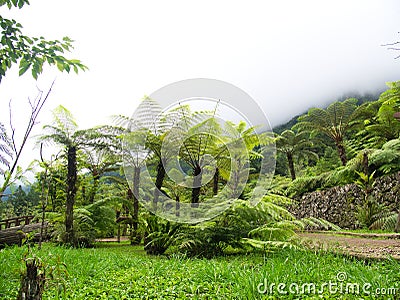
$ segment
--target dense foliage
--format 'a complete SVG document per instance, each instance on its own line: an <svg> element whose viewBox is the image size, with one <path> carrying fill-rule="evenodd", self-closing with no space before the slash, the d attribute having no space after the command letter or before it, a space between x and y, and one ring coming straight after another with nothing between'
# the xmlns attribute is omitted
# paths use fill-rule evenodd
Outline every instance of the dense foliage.
<svg viewBox="0 0 400 300"><path fill-rule="evenodd" d="M264 208L248 206L246 201L257 180L257 168L249 168L250 176L240 198L232 208L210 222L193 226L174 224L156 217L141 209L136 196L137 183L127 184L121 166L121 153L118 140L128 132L135 140L143 134L135 135L141 125L134 130L129 127L129 118L117 116L115 125L98 127L80 131L70 112L63 107L54 110L54 123L46 126L40 141L51 141L63 146L63 151L46 163L41 163L43 171L37 173L37 182L27 191L15 189L9 200L1 203L2 217L33 213L39 215L41 201L46 195L46 215L54 227L53 237L58 241L78 245L92 245L95 238L130 234L132 244L143 242L148 253L162 254L168 251L183 252L193 256L212 256L224 253L227 249L264 248L277 246L281 242L283 247L294 235L293 229L302 229L305 225L304 221L297 221L285 208L291 201L288 197L294 197L310 191L359 181L361 174L374 178L400 171L399 122L394 114L399 109L399 83L392 83L378 100L360 103L354 98L332 104L326 109L311 109L307 114L300 116L292 129L287 129L276 135L275 140L278 152L277 165L287 165L292 182L277 176L270 192L260 204ZM221 131L218 123L212 123L213 112L191 112L189 106L176 108L166 116L163 124L155 131L147 131L143 146L144 156L133 163L139 171L145 164L153 172L156 184L162 193L181 203L195 203L217 194L229 179L231 156L225 145L231 143L226 135L216 140ZM216 176L207 184L199 188L184 188L165 174L161 146L170 129L167 120L186 124L179 134L188 136L179 155L182 166L187 172L195 174L206 167L201 160L204 155L218 155ZM357 213L360 225L375 228L394 228L397 213L379 205L368 195ZM230 127L238 132L238 138L244 139L250 154L251 167L259 163L261 145L274 141L269 137L256 136L253 128L246 128L244 122L236 125L232 123ZM139 113L146 116L142 123L148 123L151 116L160 112L153 100L145 97ZM7 142L3 139L3 165L7 156ZM161 194L154 193L154 206ZM211 133L211 139L204 135L205 129ZM264 215L253 215L256 210L262 211Z"/></svg>

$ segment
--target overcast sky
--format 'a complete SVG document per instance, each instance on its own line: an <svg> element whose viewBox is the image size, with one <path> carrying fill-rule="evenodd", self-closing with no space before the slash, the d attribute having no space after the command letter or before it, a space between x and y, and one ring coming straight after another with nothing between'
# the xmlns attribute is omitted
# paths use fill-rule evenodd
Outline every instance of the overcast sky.
<svg viewBox="0 0 400 300"><path fill-rule="evenodd" d="M75 50L66 57L81 59L91 70L75 75L61 74L47 67L37 83L28 75L18 78L16 68L7 73L0 86L1 111L0 120L7 124L7 110L8 100L12 99L18 126L22 119L28 97L34 97L36 85L45 90L56 76L56 84L40 118L37 134L42 125L51 122L50 111L61 103L74 114L80 127L84 128L109 122L108 116L115 114L131 115L143 96L173 82L190 78L213 78L228 82L244 90L262 107L273 126L282 123L314 106L323 106L349 91L370 92L385 89L385 82L400 80L400 61L393 58L399 54L380 46L400 39L400 2L396 0L272 1L173 1L124 1L32 0L30 5L20 10L1 7L0 12L3 17L13 17L23 25L25 33L34 36L44 36L49 39L59 39L66 35L75 40Z"/></svg>

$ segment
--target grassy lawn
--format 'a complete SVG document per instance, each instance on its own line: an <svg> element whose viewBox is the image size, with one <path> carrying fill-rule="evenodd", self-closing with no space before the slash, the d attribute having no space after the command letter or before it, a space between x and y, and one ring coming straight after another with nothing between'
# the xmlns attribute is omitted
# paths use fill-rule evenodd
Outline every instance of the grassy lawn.
<svg viewBox="0 0 400 300"><path fill-rule="evenodd" d="M381 298L373 295L378 287L380 292L393 293L393 291L381 290L393 287L397 288L397 296L389 295L381 296L382 299L396 299L400 293L400 262L395 260L373 261L358 260L327 253L320 253L287 249L274 253L227 256L209 260L203 259L188 259L176 256L170 257L157 257L147 256L140 247L133 247L126 244L101 244L95 249L67 249L46 243L41 251L33 250L48 266L57 265L57 258L67 265L68 277L60 273L61 280L53 282L46 289L44 299L57 299L57 294L64 299L279 299L321 299L318 291L323 290L322 299L372 299ZM27 248L12 247L0 250L0 299L15 299L19 285L20 270L23 265L21 259ZM356 292L356 284L361 288L357 296L348 284L353 284ZM287 284L280 289L288 294L278 293L278 283ZM315 284L316 292L307 288L307 284ZM267 290L266 294L260 294L258 290ZM63 281L65 286L65 297L63 293ZM298 286L299 293L295 292Z"/></svg>

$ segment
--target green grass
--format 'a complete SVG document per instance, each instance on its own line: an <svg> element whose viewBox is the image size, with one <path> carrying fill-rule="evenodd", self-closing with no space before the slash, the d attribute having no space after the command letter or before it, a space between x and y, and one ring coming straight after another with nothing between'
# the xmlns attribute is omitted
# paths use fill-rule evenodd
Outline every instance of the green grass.
<svg viewBox="0 0 400 300"><path fill-rule="evenodd" d="M323 283L340 283L337 278L338 273L346 273L346 280L342 283L355 283L362 287L366 283L372 284L371 292L378 288L400 287L400 262L389 259L382 261L370 261L358 260L328 253L320 253L287 249L275 253L228 256L212 259L188 259L179 256L165 257L157 257L147 256L141 247L133 247L126 244L102 244L93 249L67 249L46 243L41 251L34 249L34 253L50 266L56 264L57 258L66 263L69 275L65 278L66 294L62 299L279 299L322 299L312 293L283 295L278 293L277 288L278 283L284 283L288 286L292 283L300 285L314 282L318 290ZM10 247L0 251L0 299L15 299L19 285L20 270L23 265L21 259L27 248ZM327 286L322 297L326 299L361 299L376 299L371 295L362 294L358 295L341 293L330 294ZM62 288L53 282L46 290L44 299L56 299L59 291L62 297ZM271 283L276 283L272 296L268 292L262 296L257 290L257 286L266 281L268 288Z"/></svg>

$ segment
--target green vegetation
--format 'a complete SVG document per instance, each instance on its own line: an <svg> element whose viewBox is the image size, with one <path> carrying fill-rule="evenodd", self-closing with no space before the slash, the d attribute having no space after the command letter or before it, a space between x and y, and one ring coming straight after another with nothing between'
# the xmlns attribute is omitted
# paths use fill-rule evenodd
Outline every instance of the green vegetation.
<svg viewBox="0 0 400 300"><path fill-rule="evenodd" d="M146 255L140 246L109 244L100 244L95 249L76 249L59 247L47 243L42 250L32 250L40 256L49 270L65 262L68 275L48 282L49 286L45 290L44 299L56 299L58 295L63 299L160 299L164 298L187 299L262 299L256 287L266 279L268 285L272 283L298 284L313 283L319 288L322 284L331 282L338 283L337 274L344 272L347 276L344 283L358 283L361 287L366 283L371 284L371 292L378 288L398 287L399 278L399 262L391 260L379 261L361 261L325 253L292 250L288 249L274 253L255 253L247 255L229 256L210 259L188 259L183 256L159 257ZM20 259L27 248L11 247L0 251L0 295L2 299L15 299L19 283ZM377 296L363 294L357 295L329 294L327 287L323 297L327 299L359 299L360 295L364 299L373 299ZM298 295L284 295L285 299L297 299ZM282 297L275 286L273 296ZM310 299L319 299L317 295L310 294Z"/></svg>
<svg viewBox="0 0 400 300"><path fill-rule="evenodd" d="M27 188L15 184L24 181L23 171L18 164L21 153L39 114L51 90L42 98L42 91L34 102L30 102L32 112L20 147L16 147L15 134L11 119L9 130L0 122L0 174L3 178L0 190L0 219L31 214L42 224L39 248L10 247L0 250L0 299L15 299L21 282L20 300L24 289L29 290L35 280L29 281L30 268L39 271L38 292L48 299L110 299L197 298L250 299L266 298L257 289L267 289L272 299L280 296L277 285L271 292L265 282L278 285L295 283L314 284L318 287L333 282L371 285L370 293L379 288L399 288L399 262L388 258L383 261L364 261L323 252L305 251L295 231L311 229L340 230L338 226L322 219L312 218L297 219L290 211L293 199L308 192L351 183L356 184L364 195L354 213L363 231L400 231L400 208L397 203L388 208L374 198L372 192L377 178L400 172L400 82L388 83L388 90L368 101L352 98L335 101L325 108L313 108L280 127L275 136L270 132L259 133L244 122L218 122L217 110L219 101L211 111L194 111L190 105L180 105L164 112L155 100L145 97L133 117L117 116L111 124L80 130L70 111L61 105L53 111L54 121L44 126L41 136L36 139L41 150L34 182ZM18 64L20 76L30 69L36 80L46 63L66 72L88 69L79 61L65 58L62 53L72 50L72 40L68 38L52 41L23 35L21 24L0 17L2 36L0 43L0 81L13 64ZM122 236L130 237L129 244L96 244L96 238ZM10 9L30 4L27 0L0 0L0 7L6 5ZM205 211L218 212L210 217L196 218L199 210L210 202L216 205ZM57 146L59 153L44 158L42 148L50 144ZM52 242L41 245L44 222L49 222L48 233ZM277 158L276 174L264 174L267 169L273 171L273 159L266 163L263 158ZM326 289L320 297L341 299L343 294L332 294ZM168 212L169 221L156 215L159 211ZM31 244L33 233L25 236L24 243ZM288 294L284 298L297 299L299 294ZM359 295L348 294L346 298L357 299ZM174 222L183 217L188 224ZM364 292L363 298L376 298ZM318 296L308 292L311 299Z"/></svg>

